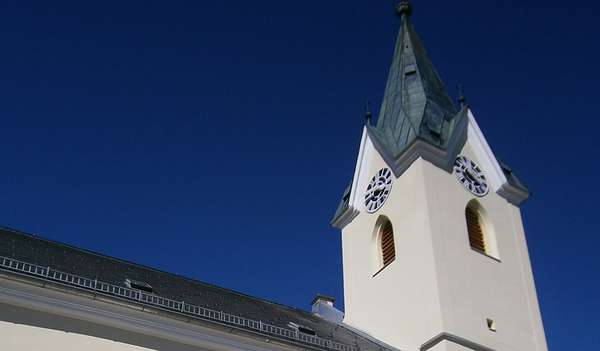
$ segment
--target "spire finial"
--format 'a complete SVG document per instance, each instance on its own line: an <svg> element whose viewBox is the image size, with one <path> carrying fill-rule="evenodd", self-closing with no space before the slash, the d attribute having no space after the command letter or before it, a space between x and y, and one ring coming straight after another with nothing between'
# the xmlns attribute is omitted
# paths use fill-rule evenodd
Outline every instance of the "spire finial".
<svg viewBox="0 0 600 351"><path fill-rule="evenodd" d="M365 116L367 124L370 124L370 120L372 116L372 114L369 110L369 107L371 102L372 101L368 100L365 107L366 111Z"/></svg>
<svg viewBox="0 0 600 351"><path fill-rule="evenodd" d="M412 11L412 7L409 2L403 1L398 4L395 11L398 18L402 19L405 14L407 18L411 15Z"/></svg>
<svg viewBox="0 0 600 351"><path fill-rule="evenodd" d="M461 105L461 108L464 107L464 103L466 100L466 98L464 97L462 88L460 84L457 87L457 88L459 92L459 98L458 100Z"/></svg>

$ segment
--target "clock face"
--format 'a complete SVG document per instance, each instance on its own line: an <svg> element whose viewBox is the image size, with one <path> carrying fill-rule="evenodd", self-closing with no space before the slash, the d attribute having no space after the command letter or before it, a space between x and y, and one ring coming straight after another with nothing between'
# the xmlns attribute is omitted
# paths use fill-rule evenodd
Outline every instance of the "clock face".
<svg viewBox="0 0 600 351"><path fill-rule="evenodd" d="M454 166L454 170L458 179L467 190L478 196L483 196L487 194L489 188L487 180L484 174L476 164L465 156L460 155L455 159Z"/></svg>
<svg viewBox="0 0 600 351"><path fill-rule="evenodd" d="M364 200L366 211L372 213L378 210L385 202L391 190L392 182L392 171L388 168L382 168L375 174L368 185L364 196Z"/></svg>

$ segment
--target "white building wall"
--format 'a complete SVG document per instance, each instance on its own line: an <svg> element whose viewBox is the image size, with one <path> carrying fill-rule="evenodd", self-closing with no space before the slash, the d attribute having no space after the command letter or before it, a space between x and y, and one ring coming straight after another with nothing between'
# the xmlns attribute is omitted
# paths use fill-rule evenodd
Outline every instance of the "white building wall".
<svg viewBox="0 0 600 351"><path fill-rule="evenodd" d="M188 317L172 318L139 308L124 306L115 303L93 298L88 294L80 296L74 294L19 282L0 277L0 350L5 351L42 350L46 351L81 350L102 351L107 350L130 351L153 350L197 351L201 350L236 351L285 351L293 348L260 338L252 338L232 332L231 328L217 328L200 323L190 323Z"/></svg>
<svg viewBox="0 0 600 351"><path fill-rule="evenodd" d="M79 350L94 351L104 351L108 350L119 351L133 351L152 350L146 348L115 341L82 334L63 331L22 324L18 324L0 321L0 349L4 351L42 350L49 351Z"/></svg>

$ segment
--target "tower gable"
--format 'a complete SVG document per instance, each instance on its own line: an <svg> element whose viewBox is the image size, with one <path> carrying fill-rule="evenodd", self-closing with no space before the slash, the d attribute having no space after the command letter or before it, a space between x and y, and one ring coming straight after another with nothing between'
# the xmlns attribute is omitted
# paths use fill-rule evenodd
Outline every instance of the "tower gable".
<svg viewBox="0 0 600 351"><path fill-rule="evenodd" d="M482 166L486 171L487 176L491 184L492 189L499 195L504 198L509 202L517 206L530 195L530 192L516 176L508 166L496 157L489 146L474 117L470 109L468 111L468 139L474 150Z"/></svg>
<svg viewBox="0 0 600 351"><path fill-rule="evenodd" d="M374 155L381 158L386 164L390 165L390 159L386 153L382 153L376 148L373 136L369 131L370 125L365 124L363 130L353 178L350 184L344 192L343 197L331 223L330 224L337 228L342 229L356 217L361 211L364 200L362 196L364 192L362 186L367 183L369 177L371 177L371 166Z"/></svg>
<svg viewBox="0 0 600 351"><path fill-rule="evenodd" d="M517 206L530 195L530 191L526 187L514 173L510 167L495 156L480 129L470 108L466 105L456 116L456 124L452 134L446 142L445 147L439 147L420 137L416 137L400 154L394 156L378 128L368 124L364 125L358 156L353 179L345 191L331 224L337 228L342 229L360 213L361 203L360 195L362 189L357 189L358 185L365 183L360 181L370 176L367 171L375 152L381 157L394 173L395 177L400 177L416 159L421 158L452 174L452 168L455 158L468 140L487 175L493 191L505 199L510 203Z"/></svg>

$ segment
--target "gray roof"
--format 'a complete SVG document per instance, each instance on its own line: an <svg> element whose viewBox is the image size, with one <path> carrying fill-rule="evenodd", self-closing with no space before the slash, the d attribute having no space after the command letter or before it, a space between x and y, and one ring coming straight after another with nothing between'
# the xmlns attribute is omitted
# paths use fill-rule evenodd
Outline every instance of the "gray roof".
<svg viewBox="0 0 600 351"><path fill-rule="evenodd" d="M530 190L526 187L524 183L516 176L508 164L507 164L497 157L496 158L496 159L501 167L502 170L504 174L507 178L508 183L527 193L527 194L531 194Z"/></svg>
<svg viewBox="0 0 600 351"><path fill-rule="evenodd" d="M386 348L368 338L310 312L292 308L187 278L84 250L31 235L0 227L0 277L24 276L28 279L44 278L49 275L59 277L70 275L85 278L78 284L71 284L73 289L91 289L91 285L98 291L103 289L96 288L96 281L108 286L122 288L129 293L133 290L151 297L157 296L176 302L184 302L186 306L196 306L203 310L241 317L244 321L257 322L287 330L294 330L287 323L292 323L312 330L318 338L338 343L336 349L345 349L346 345L351 350L358 348L362 350L381 350ZM314 340L307 342L308 338L287 337L285 332L274 335L263 330L257 330L242 324L230 323L231 327L254 333L264 334L270 338L301 345L309 349L328 349L329 347L315 344ZM152 288L152 292L145 292L127 287L126 280L149 284ZM220 317L212 321L205 312L203 321L217 325L228 325ZM72 279L57 279L57 283L62 283L61 290L65 291ZM17 265L26 268L16 269L16 262L22 262L28 265ZM132 305L144 302L131 301ZM111 297L108 293L106 298L110 301Z"/></svg>
<svg viewBox="0 0 600 351"><path fill-rule="evenodd" d="M349 205L349 200L353 182L351 181L347 188L345 189L341 200L330 224L331 226L336 221L338 217L348 209Z"/></svg>

